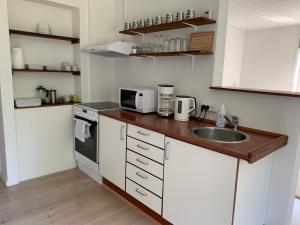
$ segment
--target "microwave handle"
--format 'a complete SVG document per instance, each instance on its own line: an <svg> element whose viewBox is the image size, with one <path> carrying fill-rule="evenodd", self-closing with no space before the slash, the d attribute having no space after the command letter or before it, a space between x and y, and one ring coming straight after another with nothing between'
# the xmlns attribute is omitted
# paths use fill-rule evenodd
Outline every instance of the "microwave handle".
<svg viewBox="0 0 300 225"><path fill-rule="evenodd" d="M138 105L139 97L139 93L137 90L135 98L135 105L137 110L139 110Z"/></svg>

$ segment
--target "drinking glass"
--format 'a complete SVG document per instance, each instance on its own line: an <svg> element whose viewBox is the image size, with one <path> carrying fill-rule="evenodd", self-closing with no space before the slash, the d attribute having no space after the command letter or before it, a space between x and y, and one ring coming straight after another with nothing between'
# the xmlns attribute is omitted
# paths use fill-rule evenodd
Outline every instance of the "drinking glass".
<svg viewBox="0 0 300 225"><path fill-rule="evenodd" d="M172 38L171 40L170 38L170 45L169 43L170 47L170 52L175 52L176 50L176 39Z"/></svg>

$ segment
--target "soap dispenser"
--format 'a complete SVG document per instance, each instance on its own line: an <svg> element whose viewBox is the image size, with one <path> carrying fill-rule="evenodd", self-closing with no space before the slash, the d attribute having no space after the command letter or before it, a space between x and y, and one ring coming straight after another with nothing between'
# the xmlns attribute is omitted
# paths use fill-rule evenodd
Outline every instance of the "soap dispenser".
<svg viewBox="0 0 300 225"><path fill-rule="evenodd" d="M216 126L222 128L224 128L226 125L226 120L225 115L226 117L226 112L224 104L223 104L220 109L218 113L217 112L216 122Z"/></svg>

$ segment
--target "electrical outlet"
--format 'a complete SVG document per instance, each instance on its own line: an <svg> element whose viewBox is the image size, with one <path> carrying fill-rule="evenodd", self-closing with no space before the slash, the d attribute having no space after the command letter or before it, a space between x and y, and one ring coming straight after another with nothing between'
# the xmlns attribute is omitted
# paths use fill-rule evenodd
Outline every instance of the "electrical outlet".
<svg viewBox="0 0 300 225"><path fill-rule="evenodd" d="M211 108L209 108L209 112L218 112L220 107L216 104L210 101L203 101L201 105L207 105Z"/></svg>

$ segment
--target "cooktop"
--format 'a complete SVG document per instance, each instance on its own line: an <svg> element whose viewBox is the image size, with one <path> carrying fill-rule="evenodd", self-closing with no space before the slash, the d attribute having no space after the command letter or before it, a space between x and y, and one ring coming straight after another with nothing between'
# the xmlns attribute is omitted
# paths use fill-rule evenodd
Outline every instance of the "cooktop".
<svg viewBox="0 0 300 225"><path fill-rule="evenodd" d="M98 111L106 110L115 109L119 108L119 104L114 102L95 102L91 103L81 103L76 105L79 106L83 108L86 108L91 110Z"/></svg>

